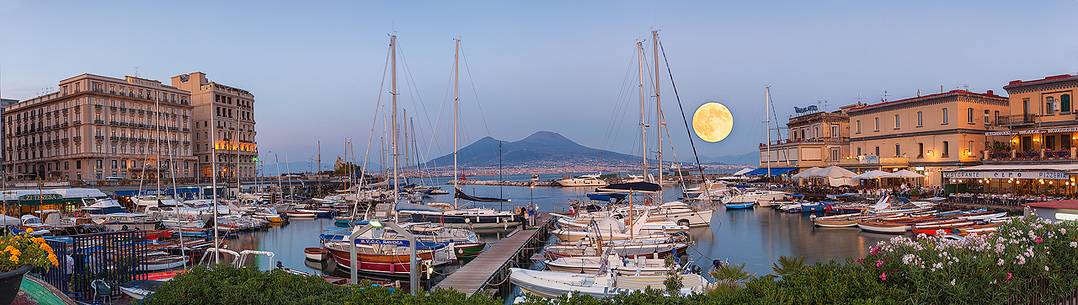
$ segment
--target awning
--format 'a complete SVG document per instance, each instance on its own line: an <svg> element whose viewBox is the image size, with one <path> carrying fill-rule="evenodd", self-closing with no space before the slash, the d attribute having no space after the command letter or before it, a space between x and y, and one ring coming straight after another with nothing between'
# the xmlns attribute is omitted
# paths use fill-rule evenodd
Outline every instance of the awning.
<svg viewBox="0 0 1078 305"><path fill-rule="evenodd" d="M770 170L772 176L786 174L798 170L798 168L792 167L772 167ZM744 174L746 176L758 176L767 175L769 169L765 168L758 168L749 172Z"/></svg>

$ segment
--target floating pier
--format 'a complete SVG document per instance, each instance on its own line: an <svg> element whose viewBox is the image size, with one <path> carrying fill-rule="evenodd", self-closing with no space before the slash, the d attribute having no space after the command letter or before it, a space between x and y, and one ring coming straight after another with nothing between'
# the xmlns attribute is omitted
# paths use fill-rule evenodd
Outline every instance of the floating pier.
<svg viewBox="0 0 1078 305"><path fill-rule="evenodd" d="M553 222L551 217L547 214L543 214L537 219L535 227L524 229L517 229L485 250L473 260L448 276L436 285L434 289L441 288L450 289L470 295L488 288L497 287L499 296L505 296L509 291L509 268L520 266L529 262L534 254L542 249L548 238L548 234Z"/></svg>

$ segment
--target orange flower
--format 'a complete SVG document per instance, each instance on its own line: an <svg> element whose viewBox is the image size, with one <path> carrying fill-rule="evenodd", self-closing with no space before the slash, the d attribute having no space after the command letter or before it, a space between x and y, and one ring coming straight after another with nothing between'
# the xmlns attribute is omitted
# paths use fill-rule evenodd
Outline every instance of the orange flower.
<svg viewBox="0 0 1078 305"><path fill-rule="evenodd" d="M19 262L19 257L16 255L11 255L9 258L10 261L16 264L20 263Z"/></svg>
<svg viewBox="0 0 1078 305"><path fill-rule="evenodd" d="M51 264L55 267L56 266L58 266L58 260L55 254L50 253L47 258Z"/></svg>
<svg viewBox="0 0 1078 305"><path fill-rule="evenodd" d="M9 252L13 256L17 256L21 255L21 251L11 246L7 246L5 249L5 251Z"/></svg>
<svg viewBox="0 0 1078 305"><path fill-rule="evenodd" d="M33 233L33 229L31 228L27 228L26 231L26 233Z"/></svg>

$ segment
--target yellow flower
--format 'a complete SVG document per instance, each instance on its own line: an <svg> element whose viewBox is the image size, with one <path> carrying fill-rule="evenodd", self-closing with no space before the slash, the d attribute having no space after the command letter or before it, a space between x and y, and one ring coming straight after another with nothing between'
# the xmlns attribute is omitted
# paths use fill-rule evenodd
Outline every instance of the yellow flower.
<svg viewBox="0 0 1078 305"><path fill-rule="evenodd" d="M26 232L29 233L33 233L33 229L31 228L27 228Z"/></svg>
<svg viewBox="0 0 1078 305"><path fill-rule="evenodd" d="M6 246L8 247L4 250L6 251L10 253L11 253L12 256L17 256L21 255L21 251L11 246Z"/></svg>
<svg viewBox="0 0 1078 305"><path fill-rule="evenodd" d="M19 263L19 257L17 255L13 255L9 257L9 260L14 263L17 264Z"/></svg>
<svg viewBox="0 0 1078 305"><path fill-rule="evenodd" d="M58 266L58 260L56 256L54 254L50 253L47 258L52 265L54 266Z"/></svg>

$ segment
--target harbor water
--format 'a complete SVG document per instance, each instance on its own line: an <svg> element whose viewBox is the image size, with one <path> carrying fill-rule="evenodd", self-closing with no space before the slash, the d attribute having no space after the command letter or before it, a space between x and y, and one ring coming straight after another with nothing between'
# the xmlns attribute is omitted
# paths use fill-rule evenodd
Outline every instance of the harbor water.
<svg viewBox="0 0 1078 305"><path fill-rule="evenodd" d="M813 228L808 215L783 213L767 208L736 210L726 210L720 206L714 212L711 226L691 229L690 234L695 243L688 251L689 257L704 270L709 270L713 260L722 260L735 264L745 264L747 271L760 275L770 273L772 264L781 256L804 257L807 263L843 261L849 258L863 257L870 246L891 236L881 234L863 233L856 228ZM318 233L328 229L335 229L332 218L331 219L293 220L286 224L259 231L242 234L226 241L230 249L255 249L275 252L276 256L272 259L259 258L257 264L264 269L272 268L278 261L287 267L312 273L346 276L343 272L335 271L333 267L306 261L303 254L304 247L319 247ZM565 212L572 200L587 200L585 195L591 188L530 187L465 185L461 188L467 193L479 196L509 198L509 203L483 203L475 206L510 209L534 203L544 212ZM681 195L680 186L669 186L665 192L666 200L675 200ZM450 191L445 178L435 178L432 182ZM431 201L452 202L452 196L435 196ZM530 177L510 176L506 180L526 180ZM497 236L483 236L490 243L497 242ZM477 177L472 180L495 179L498 177ZM469 207L474 204L462 201L460 205ZM558 177L540 177L545 180Z"/></svg>

